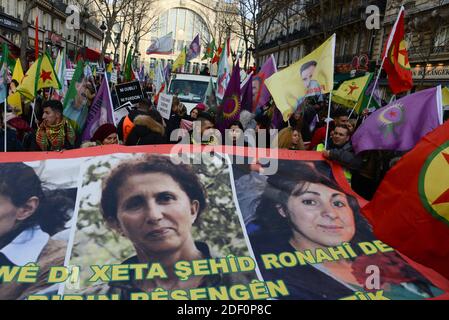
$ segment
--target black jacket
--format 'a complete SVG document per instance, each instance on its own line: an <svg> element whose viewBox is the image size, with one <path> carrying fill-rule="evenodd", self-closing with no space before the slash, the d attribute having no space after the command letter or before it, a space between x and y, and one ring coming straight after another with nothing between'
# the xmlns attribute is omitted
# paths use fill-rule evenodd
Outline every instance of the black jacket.
<svg viewBox="0 0 449 320"><path fill-rule="evenodd" d="M167 143L164 133L165 133L164 128L161 124L148 115L140 115L135 117L133 123L134 121L135 126L130 133L126 142L126 145L130 146L133 145L148 145L163 144Z"/></svg>
<svg viewBox="0 0 449 320"><path fill-rule="evenodd" d="M134 121L134 120L137 116L142 115L147 115L148 113L138 110L133 110L129 112L128 116L133 123ZM124 119L127 117L123 117L117 126L117 132L118 136L121 141L124 141L123 131L123 127Z"/></svg>

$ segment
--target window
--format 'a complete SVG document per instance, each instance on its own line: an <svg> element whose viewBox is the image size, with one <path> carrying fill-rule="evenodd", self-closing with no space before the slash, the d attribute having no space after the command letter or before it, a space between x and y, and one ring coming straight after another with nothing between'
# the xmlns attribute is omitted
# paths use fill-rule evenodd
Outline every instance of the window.
<svg viewBox="0 0 449 320"><path fill-rule="evenodd" d="M187 9L186 16L185 33L186 39L193 39L194 35L193 34L193 24L191 23L193 20L193 16L194 18L193 12Z"/></svg>
<svg viewBox="0 0 449 320"><path fill-rule="evenodd" d="M344 56L347 50L348 42L346 38L343 38L342 43L341 41L340 55L343 56Z"/></svg>
<svg viewBox="0 0 449 320"><path fill-rule="evenodd" d="M168 32L167 33L168 23L168 10L161 15L161 16L159 20L159 32L158 37L160 37L165 36Z"/></svg>
<svg viewBox="0 0 449 320"><path fill-rule="evenodd" d="M411 50L409 49L411 48L413 44L412 43L413 36L412 32L410 32L405 34L405 38L407 49L407 50Z"/></svg>
<svg viewBox="0 0 449 320"><path fill-rule="evenodd" d="M183 30L185 34L186 29L185 24L186 26L186 10L182 9L177 9L177 30Z"/></svg>
<svg viewBox="0 0 449 320"><path fill-rule="evenodd" d="M178 40L177 43L177 51L179 52L183 50L184 46L184 41L182 40Z"/></svg>
<svg viewBox="0 0 449 320"><path fill-rule="evenodd" d="M177 26L176 20L177 22L176 14L177 16L177 10L175 9L170 9L169 12L169 24L168 28L169 32L172 32L175 37L177 37L179 36Z"/></svg>
<svg viewBox="0 0 449 320"><path fill-rule="evenodd" d="M441 27L440 27L436 35L434 42L434 47L441 47L446 45L447 43L448 45L449 35L449 26L443 26Z"/></svg>

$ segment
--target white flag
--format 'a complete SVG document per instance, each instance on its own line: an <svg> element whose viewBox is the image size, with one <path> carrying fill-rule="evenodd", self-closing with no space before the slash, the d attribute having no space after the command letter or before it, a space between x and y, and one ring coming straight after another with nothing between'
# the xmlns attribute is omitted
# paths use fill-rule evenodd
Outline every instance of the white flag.
<svg viewBox="0 0 449 320"><path fill-rule="evenodd" d="M147 50L146 52L148 55L153 54L168 54L172 53L173 49L173 45L172 32L171 32L165 36L152 41L151 45L150 46Z"/></svg>

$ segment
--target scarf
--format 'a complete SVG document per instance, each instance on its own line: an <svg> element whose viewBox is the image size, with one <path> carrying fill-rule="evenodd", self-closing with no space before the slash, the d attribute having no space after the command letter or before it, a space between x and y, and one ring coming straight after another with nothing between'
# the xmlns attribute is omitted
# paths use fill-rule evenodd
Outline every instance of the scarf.
<svg viewBox="0 0 449 320"><path fill-rule="evenodd" d="M66 141L72 146L74 145L76 136L74 130L66 120L65 118L61 123L52 126L46 125L44 121L39 128L36 138L36 142L42 151L59 151L63 149Z"/></svg>

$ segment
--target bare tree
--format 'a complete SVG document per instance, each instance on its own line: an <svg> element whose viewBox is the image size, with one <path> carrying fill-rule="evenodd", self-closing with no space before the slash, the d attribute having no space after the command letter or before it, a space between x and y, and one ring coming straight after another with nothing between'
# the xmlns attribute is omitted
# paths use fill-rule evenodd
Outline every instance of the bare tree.
<svg viewBox="0 0 449 320"><path fill-rule="evenodd" d="M24 2L26 3L24 14L23 12L23 15L21 27L21 37L20 54L20 58L23 68L27 68L28 64L27 57L27 53L29 38L29 23L28 23L31 11L33 9L37 6L37 0L29 0ZM36 41L38 40L37 38Z"/></svg>
<svg viewBox="0 0 449 320"><path fill-rule="evenodd" d="M246 58L250 54L249 49L252 47L256 54L256 64L259 64L259 60L257 48L266 41L267 37L270 33L273 25L281 20L279 14L284 12L294 3L299 2L292 0L238 0L238 8L239 18L237 22L236 34L244 41L246 52ZM282 21L288 31L288 21Z"/></svg>
<svg viewBox="0 0 449 320"><path fill-rule="evenodd" d="M149 16L148 14L151 10L154 4L155 0L132 0L128 2L128 5L123 15L123 20L124 26L123 33L124 40L128 43L132 43L135 48L139 48L140 40L151 32L156 30L157 26L158 19L156 15ZM126 55L127 48L125 48L125 53Z"/></svg>
<svg viewBox="0 0 449 320"><path fill-rule="evenodd" d="M79 0L82 1L92 3L96 7L99 14L105 22L107 29L104 36L103 46L102 47L99 62L101 64L103 63L106 51L108 47L112 40L112 28L118 21L119 14L128 6L129 1L123 0Z"/></svg>

